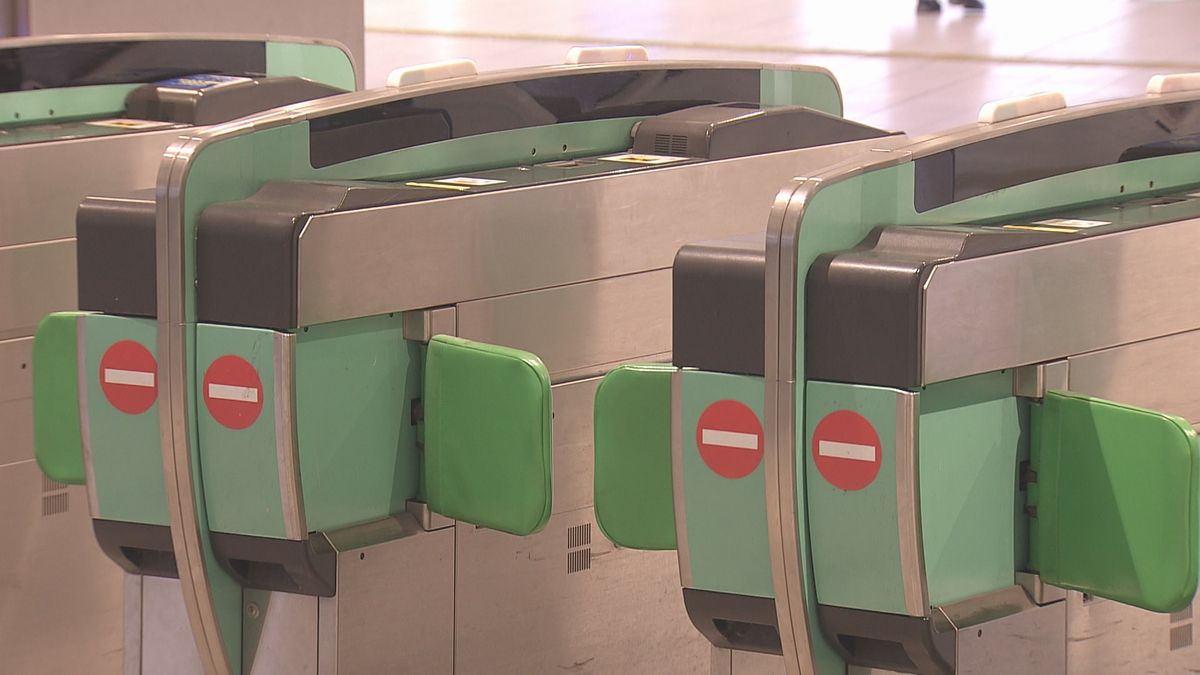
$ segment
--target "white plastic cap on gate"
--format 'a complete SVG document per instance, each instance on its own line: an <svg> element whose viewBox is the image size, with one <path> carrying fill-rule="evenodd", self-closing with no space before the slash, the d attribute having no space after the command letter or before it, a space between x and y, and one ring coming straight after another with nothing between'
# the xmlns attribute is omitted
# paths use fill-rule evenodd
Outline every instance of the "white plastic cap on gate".
<svg viewBox="0 0 1200 675"><path fill-rule="evenodd" d="M475 62L470 59L454 59L399 68L392 70L387 79L387 87L398 87L454 78L458 77L478 75L478 71Z"/></svg>
<svg viewBox="0 0 1200 675"><path fill-rule="evenodd" d="M1164 94L1191 91L1200 91L1200 72L1186 73L1160 75L1155 75L1147 82L1146 94Z"/></svg>
<svg viewBox="0 0 1200 675"><path fill-rule="evenodd" d="M986 103L980 110L978 122L984 124L993 124L1017 118L1039 113L1067 108L1064 95L1060 92L1052 91L1039 93L1028 96L1007 99Z"/></svg>
<svg viewBox="0 0 1200 675"><path fill-rule="evenodd" d="M570 65L625 62L634 61L648 61L648 53L645 47L634 45L621 45L619 46L587 47L574 47L569 50L566 57L565 63Z"/></svg>

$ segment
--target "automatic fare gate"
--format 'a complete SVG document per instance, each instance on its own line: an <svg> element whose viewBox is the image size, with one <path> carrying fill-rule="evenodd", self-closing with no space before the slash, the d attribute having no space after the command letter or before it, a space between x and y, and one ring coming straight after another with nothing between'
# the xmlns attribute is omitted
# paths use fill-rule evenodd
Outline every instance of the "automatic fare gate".
<svg viewBox="0 0 1200 675"><path fill-rule="evenodd" d="M591 534L591 403L598 375L625 361L669 354L670 258L686 241L757 229L781 180L905 138L841 119L838 86L825 70L792 66L647 62L641 49L574 50L567 65L478 76L469 61L393 72L391 89L344 96L228 125L174 146L161 170L157 199L89 200L80 208L80 231L124 227L137 242L158 237L157 261L128 246L99 247L80 256L93 296L84 313L48 317L37 334L46 355L79 353L59 374L37 362L39 420L82 420L82 438L70 431L37 452L85 477L94 505L96 535L122 567L142 575L179 576L203 664L212 671L423 672L694 671L708 661L708 646L690 631L675 593L675 565L669 557L613 548ZM142 652L170 644L160 629Z"/></svg>
<svg viewBox="0 0 1200 675"><path fill-rule="evenodd" d="M684 246L674 263L674 366L625 366L607 375L596 397L596 506L598 522L612 540L635 548L678 549L685 602L695 625L717 646L780 655L788 672L837 673L863 668L920 673L1093 673L1180 672L1200 666L1189 607L1196 592L1200 463L1192 422L1200 421L1200 405L1193 393L1200 317L1192 291L1200 273L1194 254L1200 217L1200 76L1155 77L1145 97L1068 109L1058 93L985 105L979 124L839 165L792 183L779 194L765 235Z"/></svg>
<svg viewBox="0 0 1200 675"><path fill-rule="evenodd" d="M85 36L0 40L0 269L6 282L0 290L0 427L6 440L0 447L0 580L0 650L5 669L14 672L114 672L120 668L122 580L84 533L89 523L85 490L43 478L34 460L31 362L34 330L45 313L77 308L75 212L85 194L152 187L163 149L189 127L218 123L253 112L354 89L354 64L340 45L302 39L178 34ZM74 649L61 650L62 635L71 634Z"/></svg>

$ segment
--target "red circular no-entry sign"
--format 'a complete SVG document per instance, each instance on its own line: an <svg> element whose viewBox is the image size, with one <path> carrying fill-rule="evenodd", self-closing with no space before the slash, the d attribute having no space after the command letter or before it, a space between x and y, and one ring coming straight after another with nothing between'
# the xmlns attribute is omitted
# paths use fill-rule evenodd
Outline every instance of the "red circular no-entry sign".
<svg viewBox="0 0 1200 675"><path fill-rule="evenodd" d="M812 438L811 450L817 469L828 482L839 489L850 491L862 489L871 484L879 473L881 462L881 444L877 432L866 418L856 412L848 410L839 410L826 415L817 425Z"/></svg>
<svg viewBox="0 0 1200 675"><path fill-rule="evenodd" d="M763 430L757 415L751 408L737 400L720 400L709 405L700 416L696 428L696 442L701 458L712 471L725 478L737 479L747 476L757 468L763 458Z"/></svg>
<svg viewBox="0 0 1200 675"><path fill-rule="evenodd" d="M214 419L223 426L236 430L245 429L256 421L262 410L263 393L261 380L257 371L247 360L235 355L224 355L217 359L208 367L203 380L203 397L207 408Z"/></svg>
<svg viewBox="0 0 1200 675"><path fill-rule="evenodd" d="M119 411L132 415L144 413L154 404L157 394L157 366L155 358L146 347L132 340L122 340L111 345L101 357L98 376L102 391L111 405Z"/></svg>

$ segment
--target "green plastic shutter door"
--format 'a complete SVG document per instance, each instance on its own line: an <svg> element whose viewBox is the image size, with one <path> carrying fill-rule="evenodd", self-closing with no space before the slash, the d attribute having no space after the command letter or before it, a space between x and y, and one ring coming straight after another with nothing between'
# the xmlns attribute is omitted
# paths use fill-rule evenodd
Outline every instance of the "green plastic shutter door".
<svg viewBox="0 0 1200 675"><path fill-rule="evenodd" d="M552 438L550 380L546 368L537 356L523 351L445 336L435 336L428 345L424 378L425 456L423 475L427 501L432 510L463 522L525 536L541 529L551 516Z"/></svg>
<svg viewBox="0 0 1200 675"><path fill-rule="evenodd" d="M594 413L594 503L597 522L608 539L623 547L646 550L672 550L676 548L673 496L671 438L671 382L675 367L655 364L621 366L610 372L603 380L596 394Z"/></svg>
<svg viewBox="0 0 1200 675"><path fill-rule="evenodd" d="M39 466L45 475L58 482L68 484L84 484L86 479L79 411L77 356L77 333L78 311L49 314L40 323L35 335L33 347L34 451Z"/></svg>
<svg viewBox="0 0 1200 675"><path fill-rule="evenodd" d="M1037 508L1031 531L1031 563L1048 583L1160 612L1175 612L1188 606L1196 593L1197 577L1200 453L1195 432L1185 419L1064 392L1048 392L1041 406L1034 406L1032 463L1038 477L1033 501Z"/></svg>

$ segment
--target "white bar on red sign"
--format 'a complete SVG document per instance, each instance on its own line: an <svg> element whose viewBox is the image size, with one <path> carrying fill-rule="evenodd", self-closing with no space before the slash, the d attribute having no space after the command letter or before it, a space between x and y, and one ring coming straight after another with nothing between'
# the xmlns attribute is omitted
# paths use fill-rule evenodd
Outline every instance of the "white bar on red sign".
<svg viewBox="0 0 1200 675"><path fill-rule="evenodd" d="M258 391L256 388L210 383L208 389L208 397L215 399L254 403L258 402Z"/></svg>
<svg viewBox="0 0 1200 675"><path fill-rule="evenodd" d="M106 368L104 371L104 382L111 384L117 384L153 388L155 385L155 373L151 372Z"/></svg>
<svg viewBox="0 0 1200 675"><path fill-rule="evenodd" d="M818 444L818 455L829 457L860 461L874 462L876 458L876 450L875 446L824 440L820 440Z"/></svg>
<svg viewBox="0 0 1200 675"><path fill-rule="evenodd" d="M759 446L759 440L757 435L753 434L710 429L703 429L701 435L701 442L706 445L713 445L751 450L757 450Z"/></svg>

